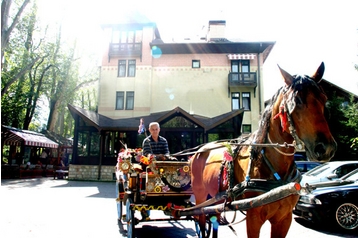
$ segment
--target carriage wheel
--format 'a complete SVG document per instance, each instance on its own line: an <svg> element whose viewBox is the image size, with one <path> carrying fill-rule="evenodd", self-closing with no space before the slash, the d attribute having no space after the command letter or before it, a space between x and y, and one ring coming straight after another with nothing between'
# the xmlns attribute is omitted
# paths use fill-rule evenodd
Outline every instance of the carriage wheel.
<svg viewBox="0 0 358 238"><path fill-rule="evenodd" d="M123 209L123 201L119 201L118 203L117 201L117 207L118 219L122 221Z"/></svg>
<svg viewBox="0 0 358 238"><path fill-rule="evenodd" d="M204 237L201 233L199 222L196 220L194 220L195 224L196 233L199 238L205 238L210 237L212 225L210 220L208 219L208 215L206 218L205 230L206 234L204 234Z"/></svg>
<svg viewBox="0 0 358 238"><path fill-rule="evenodd" d="M127 228L127 237L130 238L134 238L135 236L135 215L134 217L135 210L132 210L130 207L131 203L133 203L133 202L132 198L128 198L126 202L126 210Z"/></svg>

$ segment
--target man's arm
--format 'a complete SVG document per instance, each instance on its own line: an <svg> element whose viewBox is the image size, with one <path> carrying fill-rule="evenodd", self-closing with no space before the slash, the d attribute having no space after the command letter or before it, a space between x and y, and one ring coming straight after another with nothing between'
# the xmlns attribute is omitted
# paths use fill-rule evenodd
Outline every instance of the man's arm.
<svg viewBox="0 0 358 238"><path fill-rule="evenodd" d="M148 156L148 154L153 154L153 152L152 152L149 139L145 139L143 142L142 149L143 147L143 154L144 156Z"/></svg>

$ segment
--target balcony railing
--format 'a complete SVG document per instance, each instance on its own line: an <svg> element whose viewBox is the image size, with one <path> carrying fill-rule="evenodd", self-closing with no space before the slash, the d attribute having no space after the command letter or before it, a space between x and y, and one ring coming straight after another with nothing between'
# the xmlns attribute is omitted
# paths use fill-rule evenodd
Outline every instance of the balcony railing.
<svg viewBox="0 0 358 238"><path fill-rule="evenodd" d="M139 43L110 43L109 50L109 57L122 56L141 56L142 52L142 44L141 42Z"/></svg>
<svg viewBox="0 0 358 238"><path fill-rule="evenodd" d="M247 72L243 73L229 73L228 78L228 83L229 87L241 86L256 87L257 85L257 83L256 72Z"/></svg>

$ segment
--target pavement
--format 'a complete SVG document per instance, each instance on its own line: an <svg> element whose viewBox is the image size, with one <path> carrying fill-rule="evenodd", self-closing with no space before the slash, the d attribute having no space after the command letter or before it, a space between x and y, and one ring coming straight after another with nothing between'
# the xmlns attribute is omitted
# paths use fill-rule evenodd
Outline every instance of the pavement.
<svg viewBox="0 0 358 238"><path fill-rule="evenodd" d="M0 236L6 238L73 238L95 238L102 237L111 238L126 237L127 225L117 221L117 205L115 199L115 182L100 182L57 180L51 178L36 178L32 179L1 179L1 211ZM172 221L141 222L135 227L136 237L165 237L186 238L197 237L194 222L190 220ZM323 237L358 237L352 234L338 233L325 228L316 228L294 217L287 237L291 238L312 237L318 238ZM246 237L246 225L244 221L234 226L236 235L227 227L219 227L219 237ZM270 237L270 223L265 223L261 230L260 237ZM151 211L151 218L169 218L160 211ZM244 216L238 213L236 221L241 220ZM136 216L140 218L139 212Z"/></svg>

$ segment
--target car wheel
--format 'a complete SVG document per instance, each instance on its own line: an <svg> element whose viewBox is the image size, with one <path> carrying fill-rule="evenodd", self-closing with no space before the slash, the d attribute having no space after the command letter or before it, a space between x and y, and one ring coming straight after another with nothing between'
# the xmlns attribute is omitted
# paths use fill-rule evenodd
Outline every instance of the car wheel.
<svg viewBox="0 0 358 238"><path fill-rule="evenodd" d="M337 208L336 213L336 221L338 224L338 225L347 230L352 230L357 228L358 226L358 207L355 205L351 203L344 203Z"/></svg>

